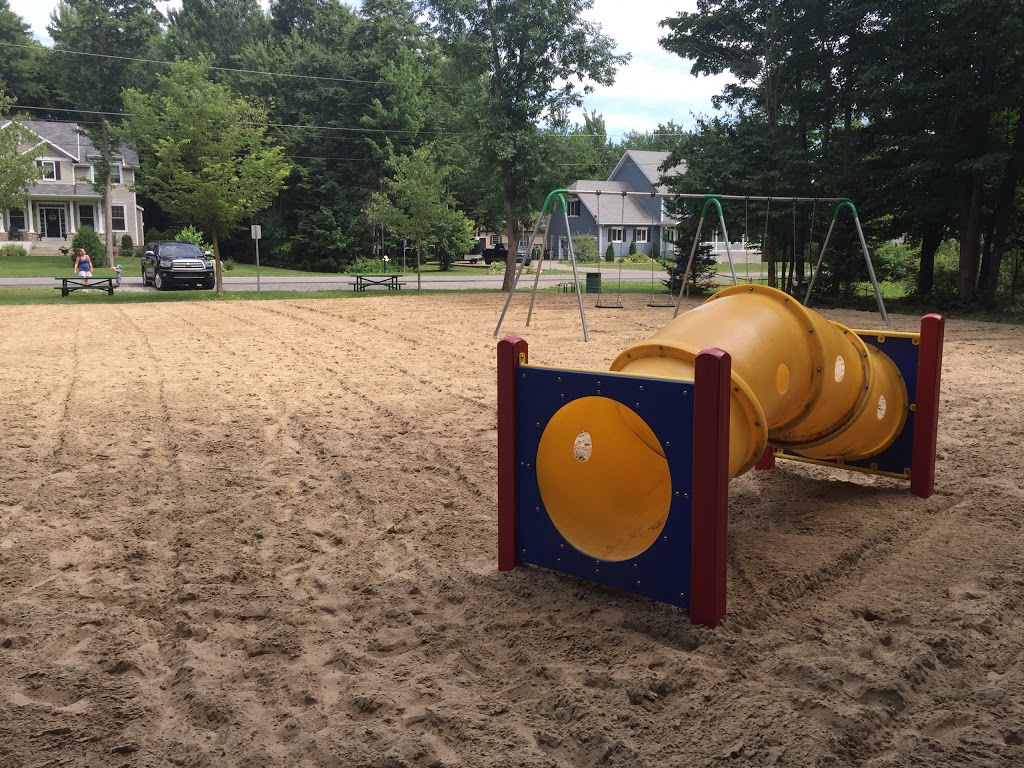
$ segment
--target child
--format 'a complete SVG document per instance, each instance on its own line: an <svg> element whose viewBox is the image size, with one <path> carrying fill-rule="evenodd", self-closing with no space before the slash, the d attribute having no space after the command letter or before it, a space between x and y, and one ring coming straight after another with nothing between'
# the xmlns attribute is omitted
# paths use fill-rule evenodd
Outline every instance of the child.
<svg viewBox="0 0 1024 768"><path fill-rule="evenodd" d="M115 275L115 287L121 287L122 269L122 264L118 264L114 267Z"/></svg>

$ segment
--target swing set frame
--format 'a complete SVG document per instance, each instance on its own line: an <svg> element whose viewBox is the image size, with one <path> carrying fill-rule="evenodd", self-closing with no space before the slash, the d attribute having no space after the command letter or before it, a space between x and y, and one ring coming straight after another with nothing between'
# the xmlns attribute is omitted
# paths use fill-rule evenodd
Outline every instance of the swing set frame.
<svg viewBox="0 0 1024 768"><path fill-rule="evenodd" d="M713 206L717 212L731 273L733 284L738 282L721 201L766 202L770 208L772 202L791 202L795 207L797 203L836 204L826 238L812 272L803 304L809 307L812 292L840 213L847 207L852 216L874 292L880 316L888 331L892 327L883 300L856 207L850 198L705 194L657 192L590 192L581 190L557 189L549 193L537 218L526 252L530 253L536 245L541 231L548 232L557 202L561 207L566 230L569 235L567 243L585 342L590 340L588 332L566 198L587 194L605 194L626 196L655 197L689 200L704 200L693 244L675 305L674 316L678 314L688 282L708 207ZM493 335L497 338L525 266L525 258L518 267ZM530 325L535 304L541 270L538 262L526 325ZM597 227L603 226L598 220ZM602 256L598 253L599 264Z"/></svg>

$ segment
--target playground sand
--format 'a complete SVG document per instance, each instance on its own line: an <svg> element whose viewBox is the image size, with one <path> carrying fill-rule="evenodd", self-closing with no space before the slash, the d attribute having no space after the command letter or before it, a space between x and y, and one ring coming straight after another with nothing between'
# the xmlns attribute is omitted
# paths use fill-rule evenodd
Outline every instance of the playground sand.
<svg viewBox="0 0 1024 768"><path fill-rule="evenodd" d="M495 325L502 301L496 294L332 300L27 307L0 309L0 766L558 766L1010 766L1024 764L1024 580L1022 387L1024 336L1020 327L960 321L948 322L935 496L918 500L900 482L793 464L743 476L731 484L729 614L717 631L692 626L673 608L533 569L496 573ZM530 329L524 328L526 299L517 300L503 330L527 337L533 362L604 370L619 350L659 329L672 313L628 296L626 310L589 310L592 342L582 343L575 296L545 295ZM880 327L874 315L838 311L827 316L855 327ZM897 330L916 330L917 319L896 317Z"/></svg>

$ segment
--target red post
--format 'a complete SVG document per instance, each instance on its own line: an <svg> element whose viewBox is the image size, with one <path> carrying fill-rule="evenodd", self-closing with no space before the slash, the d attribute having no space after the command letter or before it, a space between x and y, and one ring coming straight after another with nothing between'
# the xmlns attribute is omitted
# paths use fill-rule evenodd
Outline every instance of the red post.
<svg viewBox="0 0 1024 768"><path fill-rule="evenodd" d="M771 445L767 445L762 455L756 463L754 468L759 471L773 469L776 465L774 450Z"/></svg>
<svg viewBox="0 0 1024 768"><path fill-rule="evenodd" d="M921 319L918 361L916 400L911 467L911 493L923 498L929 498L934 490L935 469L943 344L944 338L944 317L937 314L928 314Z"/></svg>
<svg viewBox="0 0 1024 768"><path fill-rule="evenodd" d="M716 627L725 615L726 605L727 566L729 428L731 373L731 359L728 353L718 349L707 349L696 356L695 367L694 440L692 519L690 619L692 623Z"/></svg>
<svg viewBox="0 0 1024 768"><path fill-rule="evenodd" d="M516 392L518 366L528 362L528 343L517 336L509 336L498 342L497 355L498 504L498 571L512 570L517 565L516 518Z"/></svg>

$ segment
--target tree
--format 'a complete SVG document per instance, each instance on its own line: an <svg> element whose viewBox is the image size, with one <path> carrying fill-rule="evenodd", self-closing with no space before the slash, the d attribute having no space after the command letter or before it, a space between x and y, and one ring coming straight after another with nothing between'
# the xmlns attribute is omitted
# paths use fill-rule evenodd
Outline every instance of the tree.
<svg viewBox="0 0 1024 768"><path fill-rule="evenodd" d="M244 47L267 36L270 28L268 19L261 9L258 0L182 0L180 8L168 11L168 23L164 46L170 58L179 60L194 59L202 55L210 56L215 67L231 67Z"/></svg>
<svg viewBox="0 0 1024 768"><path fill-rule="evenodd" d="M113 136L115 118L123 112L122 89L147 79L148 65L141 62L159 37L163 18L152 0L60 0L47 28L54 41L55 80L58 96L68 108L81 111L80 126L100 155L94 161L94 187L100 195L103 213L107 264L113 267L113 246L110 173L116 161L116 143Z"/></svg>
<svg viewBox="0 0 1024 768"><path fill-rule="evenodd" d="M408 155L392 157L386 164L394 176L384 181L385 192L374 194L365 212L370 223L384 227L396 235L413 241L416 253L417 288L421 287L420 271L423 244L448 242L447 248L465 253L472 246L475 230L473 223L454 207L454 198L444 188L445 172L437 167L432 148L428 145L415 150Z"/></svg>
<svg viewBox="0 0 1024 768"><path fill-rule="evenodd" d="M13 101L0 90L0 125L7 124L0 129L0 210L8 208L20 209L24 206L29 185L41 176L41 172L34 161L43 154L44 147L34 146L26 152L19 151L24 144L36 145L38 141L32 133L13 120L8 122L8 114Z"/></svg>
<svg viewBox="0 0 1024 768"><path fill-rule="evenodd" d="M123 93L129 116L123 127L123 135L138 149L143 170L137 188L182 221L199 225L212 239L216 263L217 293L223 292L219 240L269 205L282 187L290 168L281 148L271 143L265 135L266 114L263 108L231 95L227 88L208 80L209 61L175 63L167 76L158 76L156 88L151 94L130 89Z"/></svg>
<svg viewBox="0 0 1024 768"><path fill-rule="evenodd" d="M616 67L629 57L613 54L613 42L594 24L584 20L582 14L593 6L593 0L429 0L426 4L450 56L464 79L483 85L481 108L466 118L480 136L484 162L497 172L496 185L500 188L509 243L519 243L520 221L533 213L544 191L538 181L545 164L540 124L582 104L582 94L592 90L591 83L612 84ZM510 289L517 264L511 258L506 267L504 287Z"/></svg>
<svg viewBox="0 0 1024 768"><path fill-rule="evenodd" d="M8 0L0 0L0 43L4 44L0 49L0 91L4 91L13 99L25 104L38 105L45 104L50 90L44 79L43 68L43 58L46 50L32 37L30 28L23 18L11 11Z"/></svg>

